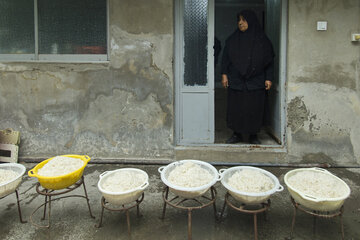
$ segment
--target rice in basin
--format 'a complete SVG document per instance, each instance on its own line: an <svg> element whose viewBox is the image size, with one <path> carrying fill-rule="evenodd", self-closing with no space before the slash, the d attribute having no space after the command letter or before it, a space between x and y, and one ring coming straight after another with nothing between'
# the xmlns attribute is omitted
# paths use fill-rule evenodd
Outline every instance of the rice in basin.
<svg viewBox="0 0 360 240"><path fill-rule="evenodd" d="M106 178L103 183L102 186L103 189L110 192L125 192L139 187L143 184L144 184L146 180L146 176L143 174L131 171L118 171Z"/></svg>
<svg viewBox="0 0 360 240"><path fill-rule="evenodd" d="M62 156L56 156L45 164L45 165L37 171L38 175L48 177L52 177L64 175L71 173L83 167L84 163L81 159Z"/></svg>
<svg viewBox="0 0 360 240"><path fill-rule="evenodd" d="M207 184L211 182L213 178L213 177L208 171L197 164L192 162L186 162L186 163L176 166L169 174L167 180L171 183L177 186L190 188L199 187Z"/></svg>
<svg viewBox="0 0 360 240"><path fill-rule="evenodd" d="M255 170L250 170L244 169L246 170L237 171L230 177L229 178L227 183L234 189L238 191L245 192L256 193L265 192L271 190L274 186L274 184L271 178L260 172Z"/></svg>
<svg viewBox="0 0 360 240"><path fill-rule="evenodd" d="M0 185L6 182L10 181L14 179L18 176L18 173L12 170L0 169Z"/></svg>
<svg viewBox="0 0 360 240"><path fill-rule="evenodd" d="M303 172L298 172L287 179L291 187L303 193L314 197L321 198L335 198L342 197L345 193L345 191L341 184L336 179L332 177L327 174L321 172L307 171L301 171Z"/></svg>

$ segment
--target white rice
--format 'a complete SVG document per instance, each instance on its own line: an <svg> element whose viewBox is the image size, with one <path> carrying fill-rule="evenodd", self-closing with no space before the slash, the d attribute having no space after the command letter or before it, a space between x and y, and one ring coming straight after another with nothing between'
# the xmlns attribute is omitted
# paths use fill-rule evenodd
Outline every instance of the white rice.
<svg viewBox="0 0 360 240"><path fill-rule="evenodd" d="M265 192L271 190L274 186L274 184L271 178L260 172L255 170L244 169L244 170L237 171L230 177L229 178L227 183L233 188L236 190L243 192L256 193Z"/></svg>
<svg viewBox="0 0 360 240"><path fill-rule="evenodd" d="M171 183L177 186L190 188L197 187L205 185L209 183L213 180L213 176L211 175L209 171L208 171L197 164L192 162L186 162L186 163L176 166L169 174L167 180Z"/></svg>
<svg viewBox="0 0 360 240"><path fill-rule="evenodd" d="M343 188L340 181L337 181L337 179L327 174L321 172L307 171L301 171L296 173L288 178L288 182L295 190L314 197L321 198L335 198L343 196L345 193L345 188Z"/></svg>
<svg viewBox="0 0 360 240"><path fill-rule="evenodd" d="M6 182L10 181L16 178L19 174L16 172L12 170L0 169L0 184L2 184Z"/></svg>
<svg viewBox="0 0 360 240"><path fill-rule="evenodd" d="M38 169L38 175L42 176L51 177L59 176L68 174L73 172L83 167L84 163L81 159L62 156L56 156L45 164L42 168Z"/></svg>
<svg viewBox="0 0 360 240"><path fill-rule="evenodd" d="M107 191L114 192L124 192L138 187L145 183L146 179L146 175L137 172L131 171L117 171L108 177L103 181L102 188Z"/></svg>

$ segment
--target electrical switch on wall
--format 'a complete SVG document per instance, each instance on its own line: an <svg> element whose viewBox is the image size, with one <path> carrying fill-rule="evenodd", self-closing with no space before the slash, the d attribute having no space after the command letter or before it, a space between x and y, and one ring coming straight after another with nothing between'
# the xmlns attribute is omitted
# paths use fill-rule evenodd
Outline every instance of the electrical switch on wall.
<svg viewBox="0 0 360 240"><path fill-rule="evenodd" d="M352 41L360 41L360 33L355 33L353 34L352 35Z"/></svg>
<svg viewBox="0 0 360 240"><path fill-rule="evenodd" d="M327 21L318 21L317 24L317 30L320 31L326 31L327 29Z"/></svg>

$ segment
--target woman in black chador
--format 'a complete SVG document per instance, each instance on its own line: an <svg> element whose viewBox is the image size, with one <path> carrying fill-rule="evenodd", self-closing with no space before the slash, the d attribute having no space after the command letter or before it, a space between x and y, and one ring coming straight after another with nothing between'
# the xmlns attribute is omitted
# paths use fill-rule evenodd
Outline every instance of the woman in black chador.
<svg viewBox="0 0 360 240"><path fill-rule="evenodd" d="M238 27L236 31L227 39L223 53L221 70L222 76L222 84L227 90L228 97L227 100L227 126L234 131L233 135L227 140L227 143L236 143L242 141L242 134L249 134L249 142L253 144L261 144L256 135L260 130L263 123L266 100L266 91L271 88L274 72L273 61L274 63L274 54L272 44L263 31L254 12L249 10L245 10L237 14Z"/></svg>

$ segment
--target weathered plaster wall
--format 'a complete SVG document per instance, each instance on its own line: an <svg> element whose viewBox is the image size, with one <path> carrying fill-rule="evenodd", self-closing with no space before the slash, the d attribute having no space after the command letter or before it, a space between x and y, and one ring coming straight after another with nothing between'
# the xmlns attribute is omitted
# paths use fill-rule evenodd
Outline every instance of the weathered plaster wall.
<svg viewBox="0 0 360 240"><path fill-rule="evenodd" d="M94 158L117 158L128 157L171 158L173 154L173 72L172 68L173 48L173 11L172 1L164 0L149 1L145 0L110 0L110 61L106 63L79 64L71 63L0 63L0 128L12 128L21 131L21 139L20 156L31 157L46 157L64 153L87 154Z"/></svg>
<svg viewBox="0 0 360 240"><path fill-rule="evenodd" d="M288 66L287 127L289 155L306 162L334 162L345 165L349 164L360 163L360 80L359 76L360 64L360 44L351 42L350 34L354 32L360 32L360 1L356 0L289 0ZM328 31L316 31L316 21L328 21Z"/></svg>
<svg viewBox="0 0 360 240"><path fill-rule="evenodd" d="M172 67L173 51L173 1L165 0L110 0L110 61L106 63L0 63L0 128L11 127L21 132L22 140L19 155L28 158L45 157L66 153L87 154L94 158L173 158L174 153L173 140L174 117L173 108L173 71ZM350 42L351 32L360 32L360 2L356 0L289 0L288 59L287 80L287 144L289 161L320 162L335 162L342 165L360 163L360 44ZM320 32L316 30L316 21L328 21L328 30Z"/></svg>

